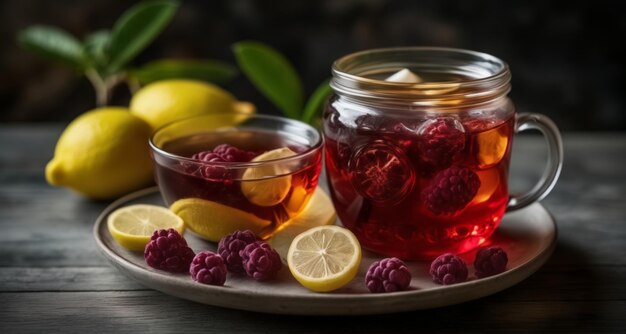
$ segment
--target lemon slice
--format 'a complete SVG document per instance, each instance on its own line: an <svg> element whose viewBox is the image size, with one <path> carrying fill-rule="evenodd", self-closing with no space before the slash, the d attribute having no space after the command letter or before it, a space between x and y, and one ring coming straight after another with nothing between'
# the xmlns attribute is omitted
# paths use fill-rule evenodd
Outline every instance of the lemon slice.
<svg viewBox="0 0 626 334"><path fill-rule="evenodd" d="M304 232L314 227L333 224L336 220L336 213L330 198L321 188L317 188L313 193L309 201L302 210L300 214L281 225L271 236L267 241L282 257L286 259L290 245L295 237Z"/></svg>
<svg viewBox="0 0 626 334"><path fill-rule="evenodd" d="M248 200L254 204L265 207L277 205L283 201L288 194L291 186L292 175L277 176L291 172L286 164L271 164L266 166L251 167L245 170L242 177L241 186L241 191ZM296 153L286 147L266 152L254 158L252 161L256 162L280 159L295 155Z"/></svg>
<svg viewBox="0 0 626 334"><path fill-rule="evenodd" d="M173 228L182 234L184 231L184 223L182 219L171 212L167 208L151 205L133 205L120 208L111 213L108 218L108 228L111 234L116 241L125 248L134 251L143 251L150 238L155 230Z"/></svg>
<svg viewBox="0 0 626 334"><path fill-rule="evenodd" d="M264 220L250 213L215 202L197 198L185 198L175 202L170 206L170 210L182 219L191 230L209 241L217 242L223 237L237 230L244 230L248 229L258 235L265 228L271 224L269 220Z"/></svg>
<svg viewBox="0 0 626 334"><path fill-rule="evenodd" d="M356 276L361 260L361 248L359 242L352 232L344 228L332 225L314 227L302 233L295 238L290 246L287 258L289 269L298 282L308 289L319 292L326 292L335 290L347 284Z"/></svg>

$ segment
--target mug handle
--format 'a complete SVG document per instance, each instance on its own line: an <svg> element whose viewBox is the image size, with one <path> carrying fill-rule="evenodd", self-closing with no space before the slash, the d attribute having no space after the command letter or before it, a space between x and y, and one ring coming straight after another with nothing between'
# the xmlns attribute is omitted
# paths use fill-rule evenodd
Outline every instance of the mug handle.
<svg viewBox="0 0 626 334"><path fill-rule="evenodd" d="M515 134L527 130L536 130L540 131L546 140L548 148L548 160L542 176L532 189L522 194L510 196L507 207L507 211L512 211L520 209L542 199L549 194L555 185L561 172L563 163L563 145L561 136L557 127L553 121L545 115L534 113L522 113L517 115L516 120Z"/></svg>

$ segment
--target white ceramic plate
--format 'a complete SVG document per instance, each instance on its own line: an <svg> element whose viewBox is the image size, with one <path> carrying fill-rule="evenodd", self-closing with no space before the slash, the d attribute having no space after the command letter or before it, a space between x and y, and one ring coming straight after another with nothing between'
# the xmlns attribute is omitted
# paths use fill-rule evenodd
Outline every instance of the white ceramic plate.
<svg viewBox="0 0 626 334"><path fill-rule="evenodd" d="M407 262L413 277L409 291L379 294L369 293L364 283L364 276L369 265L382 257L372 253L364 252L361 266L356 278L349 285L331 293L316 293L308 290L298 284L285 266L281 271L277 280L261 283L242 276L228 275L225 287L211 286L195 283L188 274L173 274L153 269L145 264L142 253L129 252L118 245L108 232L106 224L108 214L117 208L137 203L163 205L158 189L153 187L130 194L111 204L97 219L94 229L94 237L103 255L116 267L126 275L149 287L177 297L211 305L237 309L271 313L316 315L375 314L432 308L460 303L490 295L517 284L539 269L552 254L556 241L556 228L555 221L545 208L537 203L516 212L507 214L497 231L490 240L491 244L499 246L507 251L509 259L508 270L502 274L482 279L475 278L473 266L469 268L470 276L468 282L444 287L433 283L428 273L429 262ZM215 250L217 245L201 239L189 231L184 236L194 251ZM462 255L469 266L473 261L475 251Z"/></svg>

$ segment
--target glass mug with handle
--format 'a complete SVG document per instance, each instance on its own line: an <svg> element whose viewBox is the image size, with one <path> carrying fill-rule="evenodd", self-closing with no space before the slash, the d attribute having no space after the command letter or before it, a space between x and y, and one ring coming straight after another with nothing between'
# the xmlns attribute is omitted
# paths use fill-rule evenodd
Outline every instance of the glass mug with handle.
<svg viewBox="0 0 626 334"><path fill-rule="evenodd" d="M508 97L511 75L507 64L498 58L479 52L445 48L414 47L370 50L347 55L334 62L331 86L335 93L329 100L324 112L323 126L327 174L333 202L343 225L355 233L363 247L385 255L408 259L429 259L446 252L461 253L472 250L485 242L497 228L505 212L520 209L541 199L548 194L558 180L563 160L563 149L560 134L554 123L544 115L531 113L516 114L513 103ZM513 134L529 129L540 130L546 139L549 152L548 164L540 181L526 194L511 196L508 191L508 175Z"/></svg>

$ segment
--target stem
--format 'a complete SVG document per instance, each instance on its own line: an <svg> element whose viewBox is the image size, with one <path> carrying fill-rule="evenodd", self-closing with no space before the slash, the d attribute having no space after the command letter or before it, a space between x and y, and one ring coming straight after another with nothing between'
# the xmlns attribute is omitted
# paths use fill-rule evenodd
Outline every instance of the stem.
<svg viewBox="0 0 626 334"><path fill-rule="evenodd" d="M96 103L98 107L106 106L108 104L109 96L109 89L100 75L92 67L85 72L85 74L93 86L96 93Z"/></svg>
<svg viewBox="0 0 626 334"><path fill-rule="evenodd" d="M102 77L95 69L88 69L85 73L87 77L92 84L96 92L96 101L98 107L106 106L110 102L111 94L114 88L119 84L127 80L128 76L125 72L121 72L110 76L104 79Z"/></svg>
<svg viewBox="0 0 626 334"><path fill-rule="evenodd" d="M121 83L126 81L127 79L127 74L124 72L120 72L106 78L104 82L106 96L107 104L109 101L114 88Z"/></svg>

